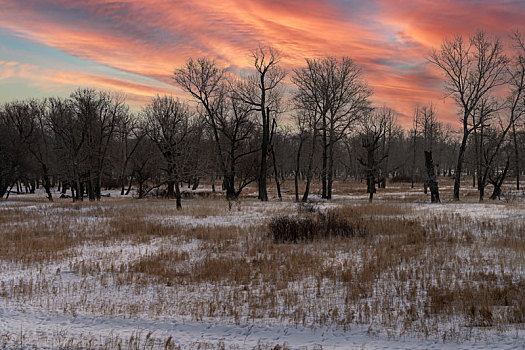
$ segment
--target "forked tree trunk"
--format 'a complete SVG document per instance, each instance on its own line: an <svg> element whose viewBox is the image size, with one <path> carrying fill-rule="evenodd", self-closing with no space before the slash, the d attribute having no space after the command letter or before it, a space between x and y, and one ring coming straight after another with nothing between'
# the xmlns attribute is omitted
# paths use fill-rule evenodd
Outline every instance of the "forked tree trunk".
<svg viewBox="0 0 525 350"><path fill-rule="evenodd" d="M500 199L502 190L501 191L502 185L503 183L509 168L509 158L507 158L506 164L504 170L495 180L491 181L494 187L493 193L492 194L490 198L492 200Z"/></svg>
<svg viewBox="0 0 525 350"><path fill-rule="evenodd" d="M199 177L196 177L193 182L192 190L194 191L197 190L199 185L200 179Z"/></svg>

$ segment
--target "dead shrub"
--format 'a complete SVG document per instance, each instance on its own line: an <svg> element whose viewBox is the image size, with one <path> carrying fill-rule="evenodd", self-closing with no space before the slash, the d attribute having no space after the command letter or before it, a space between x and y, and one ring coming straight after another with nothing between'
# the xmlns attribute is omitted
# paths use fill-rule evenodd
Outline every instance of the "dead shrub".
<svg viewBox="0 0 525 350"><path fill-rule="evenodd" d="M304 216L283 216L275 217L270 221L269 226L270 233L275 242L290 242L295 243L305 241L311 241L315 239L323 239L333 237L339 237L348 238L357 236L362 237L366 235L366 229L359 218L349 218L342 215L340 211L336 210L330 210L325 213L321 212Z"/></svg>

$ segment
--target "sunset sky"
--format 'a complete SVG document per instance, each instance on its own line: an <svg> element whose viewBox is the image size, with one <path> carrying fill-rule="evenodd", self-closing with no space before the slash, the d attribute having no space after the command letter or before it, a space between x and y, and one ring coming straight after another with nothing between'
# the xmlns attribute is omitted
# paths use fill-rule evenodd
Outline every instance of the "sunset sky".
<svg viewBox="0 0 525 350"><path fill-rule="evenodd" d="M284 53L283 64L288 69L303 64L304 58L328 55L352 57L363 69L365 77L375 92L373 98L376 103L389 105L406 116L400 120L405 126L416 103L435 102L443 122L455 122L455 106L444 98L441 75L425 60L433 46L438 48L443 38L459 33L467 35L481 29L504 38L513 30L525 28L525 1L438 1L422 0L404 1L382 0L369 1L317 0L224 0L220 1L204 0L125 0L119 1L85 0L0 0L0 102L28 97L65 96L79 85L126 92L130 104L137 106L145 103L155 94L168 93L185 97L171 82L172 71L190 57L210 56L220 64L239 74L245 73L250 65L249 52L261 43L274 46Z"/></svg>

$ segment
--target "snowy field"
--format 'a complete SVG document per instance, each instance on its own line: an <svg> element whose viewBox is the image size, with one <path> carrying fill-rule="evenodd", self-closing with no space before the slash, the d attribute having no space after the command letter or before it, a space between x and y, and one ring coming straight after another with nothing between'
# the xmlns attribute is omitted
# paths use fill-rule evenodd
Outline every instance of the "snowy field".
<svg viewBox="0 0 525 350"><path fill-rule="evenodd" d="M525 349L525 207L518 192L509 200L475 203L475 191L460 203L429 204L420 190L394 186L381 191L370 205L362 191L337 193L331 202L320 201L308 208L298 208L289 192L282 201L262 203L248 196L231 205L222 198L193 198L183 200L183 211L176 210L174 201L152 199L140 200L113 195L98 202L71 203L67 198L48 203L42 195L13 195L0 203L0 348L35 348L231 349ZM278 243L269 237L268 224L272 218L283 215L300 216L307 210L336 211L363 226L363 237L322 239L301 243Z"/></svg>

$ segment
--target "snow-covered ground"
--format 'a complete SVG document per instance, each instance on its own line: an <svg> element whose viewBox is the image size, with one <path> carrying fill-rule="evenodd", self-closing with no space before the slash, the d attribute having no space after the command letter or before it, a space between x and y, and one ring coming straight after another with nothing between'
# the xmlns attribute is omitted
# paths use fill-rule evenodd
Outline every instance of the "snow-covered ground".
<svg viewBox="0 0 525 350"><path fill-rule="evenodd" d="M112 334L124 339L140 334L144 338L147 333L153 331L152 337L156 339L157 346L161 347L170 336L176 344L191 348L208 345L224 346L225 349L233 348L250 349L260 345L272 348L280 344L292 349L378 349L523 349L525 345L525 332L521 331L506 335L488 333L476 339L460 342L435 339L426 339L408 336L393 338L384 335L378 330L365 326L355 326L345 330L330 328L318 328L294 327L275 325L254 324L236 325L226 324L219 321L204 321L200 322L179 320L176 318L164 320L137 317L133 318L112 317L92 315L78 315L73 317L69 315L43 313L32 308L16 309L1 309L0 318L0 329L14 332L13 337L17 343L20 338L19 333L23 334L23 344L52 348L66 343L70 339L91 339L98 340Z"/></svg>
<svg viewBox="0 0 525 350"><path fill-rule="evenodd" d="M168 342L186 348L221 348L230 349L273 348L277 345L298 349L525 349L525 326L521 324L487 327L465 326L459 318L451 318L441 324L430 324L437 329L428 333L385 327L386 321L375 317L365 321L336 325L337 315L321 323L318 312L329 312L343 304L344 292L335 286L323 285L318 287L321 293L315 291L316 281L305 279L268 291L279 294L275 308L282 313L251 316L251 299L236 294L244 293L242 287L228 286L222 282L173 286L160 283L140 285L140 279L131 283L117 279L128 276L117 271L131 267L139 259L176 247L178 254L186 254L190 258L181 263L181 273L192 263L222 255L220 244L204 236L216 230L227 239L237 229L249 248L250 232L264 225L275 215L295 213L297 209L291 198L264 204L249 198L231 206L221 199L192 199L183 201L184 211L175 212L173 202L156 200L136 201L111 192L111 196L100 203L72 204L66 199L50 203L43 200L41 192L34 195L12 195L8 201L0 201L0 235L14 229L37 229L33 221L50 221L49 225L59 222L65 233L80 229L98 234L114 234L114 226L122 214L130 211L137 214L137 223L144 221L173 230L172 236L153 236L143 241L133 237L83 241L71 247L65 256L28 264L0 259L0 348L36 347L41 348L115 346L137 338L146 349L146 344L163 349ZM402 216L424 221L432 216L458 222L453 228L462 227L459 235L473 235L473 241L484 235L478 231L477 221L494 222L490 229L498 233L506 224L521 225L525 216L525 205L520 203L446 203L437 205L404 202L396 187L392 193L383 193L377 197L385 203L399 196L398 205L408 212ZM525 256L512 252L505 258L496 247L488 247L475 261L502 259L501 267L516 280L525 278ZM333 207L366 205L366 195L339 195L330 203L319 201L316 207L322 210ZM306 321L293 322L294 301L286 301L286 290L299 289L300 302L305 311ZM350 249L325 260L336 265L349 261L359 262L366 258ZM474 259L470 246L463 242L454 248L458 259ZM213 302L220 308L231 302L236 310L207 310ZM375 305L401 305L405 299L400 298ZM268 292L264 286L250 286L255 294ZM191 230L181 235L178 228L194 229L197 236L191 237ZM484 266L471 266L471 273L485 271ZM504 261L511 258L519 265L508 267ZM378 283L373 289L379 291L389 287ZM445 275L449 262L444 262L443 269ZM149 212L142 212L142 206L149 206ZM13 215L13 222L4 218ZM423 309L416 312L422 318ZM246 247L240 246L237 253Z"/></svg>

